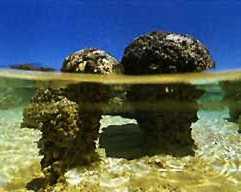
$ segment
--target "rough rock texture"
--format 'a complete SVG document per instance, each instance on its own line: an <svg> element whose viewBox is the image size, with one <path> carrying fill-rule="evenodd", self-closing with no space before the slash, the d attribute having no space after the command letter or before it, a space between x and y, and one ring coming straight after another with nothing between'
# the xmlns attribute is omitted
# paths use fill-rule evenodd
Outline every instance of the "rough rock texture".
<svg viewBox="0 0 241 192"><path fill-rule="evenodd" d="M23 114L23 122L21 123L21 127L25 127L37 129L41 129L42 121L43 123L44 119L41 115L42 115L41 112L46 109L47 106L53 104L66 98L64 90L60 89L38 89L33 97L32 96L31 103L26 107L25 108Z"/></svg>
<svg viewBox="0 0 241 192"><path fill-rule="evenodd" d="M191 129L190 129L192 122L198 121L197 113L198 107L196 101L204 92L195 88L195 86L184 84L172 84L170 85L139 85L131 86L127 95L128 101L133 104L134 117L137 121L144 133L146 150L149 154L162 153L171 154L177 156L181 156L189 154L193 154L193 150L195 147L194 141L191 136Z"/></svg>
<svg viewBox="0 0 241 192"><path fill-rule="evenodd" d="M195 146L194 142L191 136L191 123L197 121L197 105L196 100L202 95L203 91L197 89L195 86L186 84L167 84L165 85L137 85L131 86L127 94L128 100L133 103L133 107L134 115L139 125L143 130L146 137L146 146L149 147L153 146L160 149L160 151L176 155L184 155L192 153ZM197 40L187 35L164 32L153 32L139 37L132 42L124 51L124 55L121 62L123 65L125 73L131 75L140 75L153 74L172 73L199 72L214 67L215 65L207 49ZM149 103L153 102L155 108L142 109L134 102L138 103L149 102ZM182 154L176 153L180 151L180 147L185 149ZM186 105L182 105L183 102L187 102L191 107L186 107ZM178 110L173 106L180 105L179 110ZM171 102L177 103L174 105L170 105ZM159 108L158 103L162 103ZM166 101L164 105L162 101Z"/></svg>
<svg viewBox="0 0 241 192"><path fill-rule="evenodd" d="M54 184L63 177L66 170L72 167L84 164L88 164L99 158L95 151L96 147L96 141L99 136L100 120L103 113L102 104L108 102L113 96L113 91L111 86L104 85L96 83L81 83L71 85L63 89L39 89L36 93L31 102L25 109L24 111L22 127L26 127L38 129L42 132L42 137L38 143L40 154L44 156L41 162L42 169L49 183ZM107 74L119 72L121 70L118 61L104 51L96 49L85 49L70 55L64 62L61 70L64 72L91 73Z"/></svg>
<svg viewBox="0 0 241 192"><path fill-rule="evenodd" d="M61 93L64 91L49 89L39 89L36 94L32 99L31 103L25 108L24 113L24 117L22 127L26 127L38 129L42 132L42 138L38 141L38 146L40 150L40 155L43 155L43 159L41 161L41 167L49 183L55 183L59 177L63 175L64 171L68 168L72 166L76 163L81 163L85 159L81 155L81 151L85 151L84 146L82 143L82 139L77 139L82 136L81 129L81 121L79 115L79 106L75 102L71 101L65 96ZM71 162L68 162L70 156L72 157ZM76 153L76 151L80 151L80 153ZM80 142L77 145L76 142Z"/></svg>
<svg viewBox="0 0 241 192"><path fill-rule="evenodd" d="M127 74L148 74L171 73L198 72L203 71L210 68L214 68L215 64L212 59L207 48L199 41L190 36L180 34L164 32L154 32L141 36L135 40L125 49L123 58L121 62L124 66L125 72Z"/></svg>
<svg viewBox="0 0 241 192"><path fill-rule="evenodd" d="M60 70L63 72L71 72L80 73L78 72L85 73L90 73L107 74L115 72L115 73L121 70L121 68L118 61L112 56L106 52L105 51L93 48L88 48L90 49L83 49L73 53L73 54L65 58L62 69Z"/></svg>

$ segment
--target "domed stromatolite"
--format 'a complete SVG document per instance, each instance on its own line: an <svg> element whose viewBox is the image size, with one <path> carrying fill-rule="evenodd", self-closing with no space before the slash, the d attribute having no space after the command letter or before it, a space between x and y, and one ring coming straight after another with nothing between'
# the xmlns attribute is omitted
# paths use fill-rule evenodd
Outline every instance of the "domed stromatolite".
<svg viewBox="0 0 241 192"><path fill-rule="evenodd" d="M159 151L178 155L192 153L195 146L194 142L191 136L191 123L197 121L197 105L196 100L203 94L203 90L198 90L194 85L177 83L171 84L145 85L135 85L131 86L127 94L128 101L133 104L134 115L139 125L143 130L146 137L146 147L157 146ZM139 37L132 42L124 51L124 55L121 62L123 65L125 73L131 75L140 75L155 74L174 73L199 72L214 67L215 65L206 47L199 41L190 36L180 34L165 32L152 32ZM141 108L142 103L153 104L154 108ZM182 150L180 154L180 149Z"/></svg>
<svg viewBox="0 0 241 192"><path fill-rule="evenodd" d="M41 162L42 169L51 184L56 183L58 179L62 177L67 169L83 164L87 164L99 158L95 151L96 147L96 141L99 137L100 119L104 112L101 106L109 101L113 96L113 86L105 85L97 83L80 83L69 85L65 88L47 89L38 89L30 104L25 108L22 126L38 129L42 132L42 137L38 143L40 154L44 156ZM62 72L89 73L96 73L105 75L113 73L117 73L121 71L121 67L117 60L102 50L96 49L85 49L74 53L65 59L62 68Z"/></svg>
<svg viewBox="0 0 241 192"><path fill-rule="evenodd" d="M119 62L112 56L108 53L102 50L94 48L90 48L88 49L84 49L77 51L70 55L70 56L66 57L61 70L62 72L87 73L94 73L103 74L116 73L121 71L121 68Z"/></svg>
<svg viewBox="0 0 241 192"><path fill-rule="evenodd" d="M125 49L123 57L121 63L123 64L126 74L138 74L149 74L172 73L199 72L208 69L213 68L215 64L211 57L207 48L199 41L188 35L184 35L180 34L165 32L152 32L139 37L135 40Z"/></svg>
<svg viewBox="0 0 241 192"><path fill-rule="evenodd" d="M115 85L106 85L98 83L81 83L78 85L71 85L67 88L71 99L76 101L85 108L93 110L100 110L96 107L101 107L101 113L110 114L116 114L116 110L114 105L118 106L122 102L125 97L125 92L123 86ZM119 74L123 73L123 66L113 56L106 52L102 50L94 48L90 48L77 51L73 53L69 56L64 59L63 65L61 69L62 72L79 73L102 74L102 75L113 74ZM105 104L104 106L100 104Z"/></svg>

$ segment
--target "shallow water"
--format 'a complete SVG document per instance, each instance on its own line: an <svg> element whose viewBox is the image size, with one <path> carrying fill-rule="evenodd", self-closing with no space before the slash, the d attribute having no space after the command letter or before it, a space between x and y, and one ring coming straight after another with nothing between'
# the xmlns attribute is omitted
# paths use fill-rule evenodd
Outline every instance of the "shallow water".
<svg viewBox="0 0 241 192"><path fill-rule="evenodd" d="M228 121L230 114L230 106L234 106L239 109L238 95L241 94L238 89L241 78L241 72L237 71L233 72L194 74L135 77L117 76L111 76L107 78L102 76L52 73L31 72L0 70L0 87L1 91L0 108L0 191L27 191L25 185L34 178L42 176L39 163L42 157L38 155L37 142L41 136L40 131L21 127L23 108L29 103L37 88L58 87L65 87L71 84L84 82L125 85L137 84L152 85L179 83L190 83L205 92L198 101L198 120L192 124L192 136L196 144L195 155L174 156L169 154L157 153L148 156L143 151L143 134L134 118L123 118L119 114L131 110L132 103L126 103L124 107L113 104L115 110L113 115L107 114L102 116L98 151L101 155L101 160L99 164L86 167L79 167L68 171L65 176L68 184L64 191L116 191L120 192L149 191L173 191L190 192L214 191L232 192L241 191L241 134L237 132L239 128L238 121L234 122ZM193 106L188 107L189 101L182 101L172 100L159 100L154 103L155 107L160 110L177 111L187 111ZM143 101L139 110L152 111L153 103L149 101ZM228 88L224 90L223 81L228 81ZM107 113L111 113L112 107L108 107Z"/></svg>

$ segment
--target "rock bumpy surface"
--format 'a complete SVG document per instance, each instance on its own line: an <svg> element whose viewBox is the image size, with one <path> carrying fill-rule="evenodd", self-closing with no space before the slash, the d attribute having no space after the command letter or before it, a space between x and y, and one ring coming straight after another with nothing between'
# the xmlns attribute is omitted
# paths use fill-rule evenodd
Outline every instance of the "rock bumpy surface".
<svg viewBox="0 0 241 192"><path fill-rule="evenodd" d="M201 96L203 92L192 85L186 84L172 84L168 85L135 85L131 86L127 94L128 100L133 103L133 107L134 115L139 125L143 130L146 137L146 143L147 147L154 146L164 152L179 155L180 147L183 149L181 155L193 153L193 148L195 148L194 142L191 136L191 123L197 121L197 105L196 100ZM197 40L189 36L180 34L163 32L153 32L139 37L132 42L124 51L124 55L121 62L123 65L125 73L131 75L159 74L166 73L174 73L199 72L214 67L215 65L206 47ZM168 106L171 101L181 105L181 108L177 111L172 107L166 107L165 109L156 107L154 111L152 108L142 110L135 102L144 102L146 101L158 105L159 102L166 101L165 106ZM188 102L191 106L188 110L181 102Z"/></svg>
<svg viewBox="0 0 241 192"><path fill-rule="evenodd" d="M116 94L115 86L105 85L97 83L82 83L70 85L66 88L58 89L39 89L36 93L31 102L24 110L24 117L22 126L41 130L43 136L38 143L40 154L44 156L41 162L42 170L46 177L49 184L55 184L62 179L66 170L75 167L79 165L88 164L98 159L96 151L96 141L99 136L100 120L106 109L101 106L111 101ZM186 154L192 152L195 145L191 135L191 123L197 121L197 104L196 100L203 94L203 90L198 90L195 86L187 84L179 84L140 85L137 84L130 86L127 92L127 98L128 102L132 103L133 110L132 114L127 114L136 119L145 136L146 147L156 149L177 155L177 151ZM125 74L136 75L170 73L199 72L214 67L214 63L207 49L197 40L189 36L172 33L160 32L154 32L138 38L126 48L122 62L124 68ZM101 50L89 48L75 52L65 59L61 71L73 73L109 74L122 72L122 65L117 60L107 53ZM168 107L171 100L179 104L184 101L188 103L189 107L185 106L174 108ZM143 108L145 102L156 105L156 107L152 108ZM136 102L141 104L141 106L135 105ZM180 147L176 150L176 146Z"/></svg>
<svg viewBox="0 0 241 192"><path fill-rule="evenodd" d="M95 151L96 147L96 141L99 136L100 120L104 110L100 107L102 102L107 102L113 95L111 86L94 83L82 83L80 84L70 85L66 88L62 89L39 89L33 98L31 103L24 109L24 117L22 127L26 127L38 129L42 131L42 137L38 144L40 150L40 154L44 156L41 162L42 169L49 183L54 184L63 177L64 174L67 169L83 164L88 164L98 159L98 156ZM74 53L65 59L61 70L64 72L89 73L107 74L114 73L118 73L121 69L120 65L117 60L104 51L96 49L85 49Z"/></svg>
<svg viewBox="0 0 241 192"><path fill-rule="evenodd" d="M212 59L207 48L199 41L190 36L180 34L164 32L153 32L139 37L135 40L125 49L123 58L121 63L123 64L125 69L125 73L130 75L149 74L172 73L199 72L212 68L216 65L215 64Z"/></svg>
<svg viewBox="0 0 241 192"><path fill-rule="evenodd" d="M78 72L85 73L90 73L105 74L120 72L121 68L118 61L112 56L104 51L102 50L97 49L93 48L88 48L90 49L85 49L75 52L71 55L65 58L61 71L63 72L80 73Z"/></svg>

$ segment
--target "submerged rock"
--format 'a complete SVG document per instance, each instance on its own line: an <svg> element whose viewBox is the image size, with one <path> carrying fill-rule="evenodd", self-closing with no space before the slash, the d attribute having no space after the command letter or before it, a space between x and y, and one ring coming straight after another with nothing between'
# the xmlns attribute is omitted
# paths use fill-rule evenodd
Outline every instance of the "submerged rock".
<svg viewBox="0 0 241 192"><path fill-rule="evenodd" d="M146 140L146 144L148 148L153 146L160 151L177 155L180 149L186 148L186 150L182 150L184 155L192 153L195 146L194 141L191 136L191 123L197 121L197 99L203 94L203 90L199 90L193 85L188 84L174 83L176 84L140 85L136 85L130 86L127 96L128 101L133 104L134 115L139 125L143 129ZM180 34L165 32L152 32L139 37L132 42L125 50L121 63L123 64L125 74L132 75L160 74L167 73L199 72L216 66L206 47L199 41L190 36ZM188 108L183 105L178 111L172 106L168 107L171 102L177 103L174 105L179 105L183 102L187 102L192 107ZM155 108L142 109L138 104L146 102L152 103Z"/></svg>
<svg viewBox="0 0 241 192"><path fill-rule="evenodd" d="M106 113L106 109L103 104L111 103L116 95L116 86L97 83L81 83L69 85L65 88L47 89L39 89L33 97L30 104L25 108L22 126L32 128L39 129L42 133L42 137L38 143L40 154L44 156L41 162L41 168L51 186L64 178L64 173L69 169L81 165L88 164L99 159L96 149L96 142L100 135L100 120L102 115ZM126 114L136 119L145 136L146 143L146 147L153 147L164 152L173 153L175 146L182 147L185 154L187 149L189 153L195 147L194 142L191 136L191 123L197 121L197 105L196 100L204 93L192 85L175 83L177 84L140 85L136 84L128 88L127 99L132 105L134 114ZM214 63L206 48L198 41L188 36L170 33L154 32L139 38L127 47L122 62L126 74L135 75L186 72L198 72L213 67ZM122 65L114 58L103 50L89 48L75 52L65 59L61 71L73 73L88 73L105 75L122 72ZM164 108L159 107L159 102L166 101L167 107L170 100L179 103L186 100L192 106L188 108L182 108L176 111L172 108ZM143 104L145 102L158 106L154 108L143 108L135 103Z"/></svg>
<svg viewBox="0 0 241 192"><path fill-rule="evenodd" d="M100 122L101 116L104 112L101 104L106 102L113 97L113 87L96 83L81 83L79 84L68 85L68 87L59 89L39 89L33 97L30 104L24 110L22 127L26 127L38 129L42 132L42 137L38 143L40 153L43 157L41 164L41 168L50 184L55 184L58 180L62 179L66 170L79 165L88 164L98 159L98 155L95 151L96 147L96 141L99 136ZM106 75L106 74L117 73L121 71L121 67L117 60L102 50L94 49L85 49L74 53L65 59L61 71L64 72L89 73L96 73Z"/></svg>
<svg viewBox="0 0 241 192"><path fill-rule="evenodd" d="M219 83L224 93L223 100L228 107L229 109L229 116L228 121L236 123L238 123L240 128L239 129L240 134L241 132L241 104L240 100L241 96L241 81L239 80L235 80L237 81L224 81Z"/></svg>

